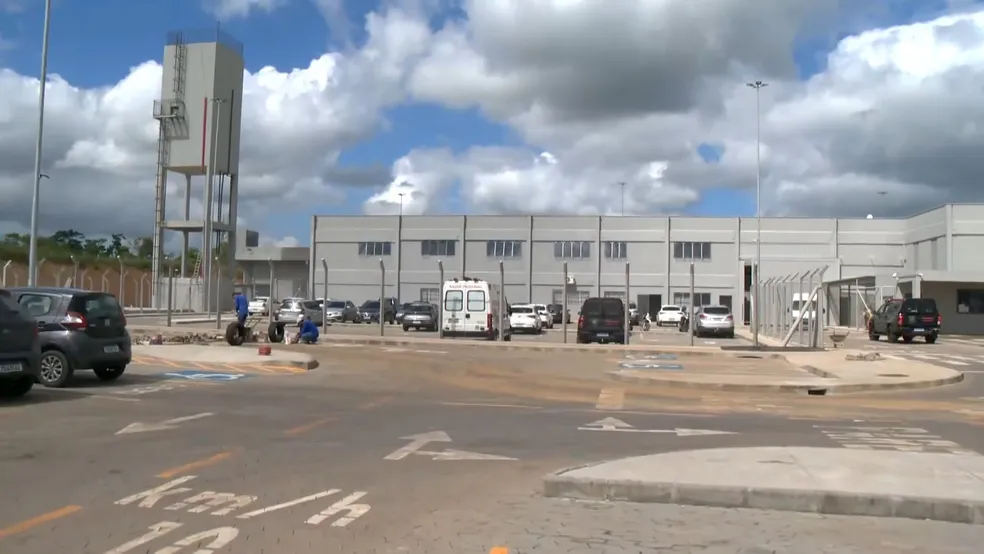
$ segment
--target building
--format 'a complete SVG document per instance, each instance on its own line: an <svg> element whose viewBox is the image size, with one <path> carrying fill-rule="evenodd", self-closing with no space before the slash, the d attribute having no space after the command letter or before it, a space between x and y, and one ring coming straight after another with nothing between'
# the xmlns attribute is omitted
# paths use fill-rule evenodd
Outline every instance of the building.
<svg viewBox="0 0 984 554"><path fill-rule="evenodd" d="M311 248L255 249L249 261L237 252L237 260L251 264L256 290L269 290L269 260L280 260L273 295L278 298L305 291L305 296L343 298L358 303L381 296L438 302L441 277L466 276L498 281L501 261L507 297L512 302L560 302L565 286L572 309L590 295L625 296L625 271L629 267L629 297L644 311L654 311L664 303L689 304L690 264L695 264L695 304L724 303L747 321L752 290L752 268L756 254L756 222L755 218L569 216L313 216ZM815 272L815 284L826 284L828 324L858 325L865 306L876 307L884 297L907 294L936 298L948 333L984 333L984 259L977 253L984 252L984 205L949 205L907 218L877 219L762 218L762 280ZM565 283L564 262L570 277Z"/></svg>

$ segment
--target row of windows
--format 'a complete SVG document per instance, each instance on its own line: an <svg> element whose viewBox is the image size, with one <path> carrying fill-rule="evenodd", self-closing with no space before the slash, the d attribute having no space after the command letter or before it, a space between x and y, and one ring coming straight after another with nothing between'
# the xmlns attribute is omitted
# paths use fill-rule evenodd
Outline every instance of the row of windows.
<svg viewBox="0 0 984 554"><path fill-rule="evenodd" d="M711 242L675 242L673 246L673 258L680 260L709 260L711 256ZM587 259L591 257L592 241L555 241L554 246L554 256L559 259ZM491 258L522 258L523 242L514 240L488 240L487 245L487 256ZM425 240L420 243L422 256L433 256L452 257L456 255L456 240ZM358 255L375 257L392 255L392 242L359 242L358 247ZM604 257L608 259L628 259L628 243L624 241L604 241L603 246Z"/></svg>

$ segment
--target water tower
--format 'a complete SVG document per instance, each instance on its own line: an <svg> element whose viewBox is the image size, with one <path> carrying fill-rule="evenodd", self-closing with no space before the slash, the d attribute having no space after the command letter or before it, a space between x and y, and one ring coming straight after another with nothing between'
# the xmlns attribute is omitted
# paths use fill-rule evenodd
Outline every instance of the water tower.
<svg viewBox="0 0 984 554"><path fill-rule="evenodd" d="M159 123L154 242L152 269L155 286L154 307L162 308L166 302L167 275L164 271L164 231L179 231L182 235L181 271L175 289L174 308L202 311L224 306L230 300L228 291L234 278L238 193L238 175L244 67L243 48L239 42L217 29L201 32L173 32L168 35L164 53L161 98L153 103L153 116ZM168 219L168 176L175 173L184 175L183 208L175 219ZM204 210L202 219L192 219L190 208L193 185L198 180ZM191 234L200 234L200 256L186 260ZM213 262L221 242L226 242L226 268L215 268ZM222 283L216 281L221 273Z"/></svg>

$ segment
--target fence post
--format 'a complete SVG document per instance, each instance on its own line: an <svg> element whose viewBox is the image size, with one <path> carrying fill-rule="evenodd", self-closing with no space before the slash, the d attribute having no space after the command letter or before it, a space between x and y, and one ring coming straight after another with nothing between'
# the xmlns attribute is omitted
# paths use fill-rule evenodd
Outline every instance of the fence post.
<svg viewBox="0 0 984 554"><path fill-rule="evenodd" d="M328 325L327 316L327 303L329 298L328 289L328 282L327 278L328 266L326 258L322 257L321 261L323 272L323 288L322 295L323 293L322 312L322 328L326 329ZM314 289L314 282L311 285L312 292Z"/></svg>
<svg viewBox="0 0 984 554"><path fill-rule="evenodd" d="M803 293L804 286L804 282L809 272L805 272L799 276L798 287L797 302L799 303L798 312L800 313L798 329L796 329L798 336L798 343L801 345L805 345L804 338L803 319L802 319L804 303L803 301L804 291ZM797 321L794 318L794 323Z"/></svg>
<svg viewBox="0 0 984 554"><path fill-rule="evenodd" d="M101 292L108 292L108 284L109 282L107 277L110 271L108 269L103 272L101 280Z"/></svg>
<svg viewBox="0 0 984 554"><path fill-rule="evenodd" d="M138 282L138 308L142 311L145 305L144 302L144 279L142 275Z"/></svg>
<svg viewBox="0 0 984 554"><path fill-rule="evenodd" d="M379 334L381 338L385 335L385 309L386 305L385 288L386 277L385 276L385 265L383 260L381 257L379 261L380 275L380 286L379 309L379 325L380 323Z"/></svg>
<svg viewBox="0 0 984 554"><path fill-rule="evenodd" d="M222 319L221 318L222 308L221 304L223 299L223 292L221 289L222 270L220 256L215 256L216 274L216 285L214 294L216 305L216 329L221 330Z"/></svg>
<svg viewBox="0 0 984 554"><path fill-rule="evenodd" d="M694 346L695 324L694 319L696 315L694 307L695 305L695 264L691 261L689 268L689 276L690 280L689 285L690 302L688 320L688 325L689 345Z"/></svg>
<svg viewBox="0 0 984 554"><path fill-rule="evenodd" d="M569 279L568 262L564 261L563 266L562 301L561 313L562 317L563 343L568 343L568 319L569 321L568 312L568 288L567 284Z"/></svg>
<svg viewBox="0 0 984 554"><path fill-rule="evenodd" d="M814 288L814 276L817 270L811 270L808 276L808 284L807 289L809 296L806 303L800 310L813 309L813 313L811 316L810 311L806 311L806 314L809 318L806 323L807 331L807 346L812 347L815 345L814 320L816 316L815 305L812 295Z"/></svg>
<svg viewBox="0 0 984 554"><path fill-rule="evenodd" d="M34 276L34 281L38 286L42 286L41 279L41 275L43 267L46 262L46 258L42 258L38 263L36 269L36 273Z"/></svg>
<svg viewBox="0 0 984 554"><path fill-rule="evenodd" d="M7 276L9 267L12 263L12 261L6 261L4 264L2 272L2 286L6 287L7 285Z"/></svg>
<svg viewBox="0 0 984 554"><path fill-rule="evenodd" d="M623 318L624 318L624 344L628 345L630 342L631 327L629 303L630 285L630 262L625 262L625 298Z"/></svg>
<svg viewBox="0 0 984 554"><path fill-rule="evenodd" d="M268 328L273 322L273 315L276 303L277 304L275 292L275 285L276 281L275 276L275 267L272 259L268 257L269 277L269 284L268 315Z"/></svg>
<svg viewBox="0 0 984 554"><path fill-rule="evenodd" d="M498 296L498 309L499 313L498 318L498 339L504 342L506 337L504 327L505 297L504 261L500 260L499 262L500 292Z"/></svg>
<svg viewBox="0 0 984 554"><path fill-rule="evenodd" d="M167 288L168 291L166 305L166 326L171 328L172 324L173 298L174 288L174 268L172 267L168 269Z"/></svg>
<svg viewBox="0 0 984 554"><path fill-rule="evenodd" d="M444 300L443 296L444 274L444 268L442 260L438 260L437 262L439 274L438 291L439 291L438 308L438 322L437 326L439 339L444 339L443 328L443 320Z"/></svg>

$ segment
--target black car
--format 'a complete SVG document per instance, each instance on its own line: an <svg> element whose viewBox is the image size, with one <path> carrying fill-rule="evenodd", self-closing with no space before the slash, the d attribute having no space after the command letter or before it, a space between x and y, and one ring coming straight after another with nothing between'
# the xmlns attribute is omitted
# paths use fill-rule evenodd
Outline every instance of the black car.
<svg viewBox="0 0 984 554"><path fill-rule="evenodd" d="M65 387L77 370L92 370L100 380L107 381L118 379L131 361L131 342L122 308L113 294L78 289L50 287L9 288L10 299L17 303L22 314L35 320L39 332L41 355L38 382L48 387Z"/></svg>
<svg viewBox="0 0 984 554"><path fill-rule="evenodd" d="M547 308L553 319L553 324L563 324L565 315L568 323L570 323L570 312L561 304L548 304Z"/></svg>
<svg viewBox="0 0 984 554"><path fill-rule="evenodd" d="M22 313L23 312L7 290L0 289L0 398L16 398L26 395L32 388L39 374L41 350L38 327L34 320Z"/></svg>
<svg viewBox="0 0 984 554"><path fill-rule="evenodd" d="M362 321L368 323L379 322L381 317L380 301L376 300L367 300L359 307L359 311ZM382 317L383 321L390 324L396 324L396 305L391 299L387 299L383 302Z"/></svg>
<svg viewBox="0 0 984 554"><path fill-rule="evenodd" d="M621 299L616 297L591 297L586 300L582 306L577 326L577 343L607 343L611 342L620 343L626 343L627 332L625 325L625 306Z"/></svg>
<svg viewBox="0 0 984 554"><path fill-rule="evenodd" d="M415 330L425 330L434 332L438 331L439 323L439 316L437 306L424 302L409 303L404 309L404 314L402 320L402 326L404 331Z"/></svg>
<svg viewBox="0 0 984 554"><path fill-rule="evenodd" d="M924 337L927 343L935 343L938 338L942 322L935 300L931 298L907 298L905 299L889 299L876 311L872 315L868 323L868 335L870 340L877 341L881 335L885 335L888 342L895 342L900 338L906 343L911 343L914 337Z"/></svg>

